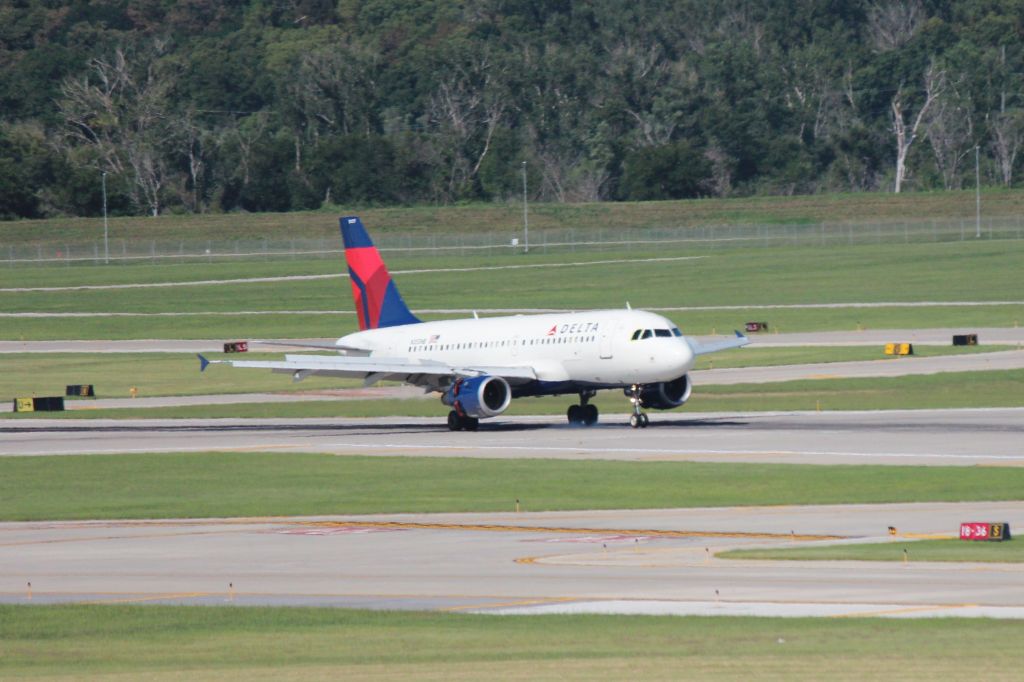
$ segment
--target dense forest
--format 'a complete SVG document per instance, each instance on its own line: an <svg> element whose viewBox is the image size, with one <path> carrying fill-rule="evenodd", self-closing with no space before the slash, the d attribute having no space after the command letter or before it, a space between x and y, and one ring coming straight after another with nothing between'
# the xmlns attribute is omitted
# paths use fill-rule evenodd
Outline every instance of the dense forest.
<svg viewBox="0 0 1024 682"><path fill-rule="evenodd" d="M0 218L99 214L104 183L112 214L225 211L285 211L330 205L377 205L502 200L522 194L524 170L532 199L559 202L803 193L951 189L973 185L977 153L983 184L1014 186L1024 132L1024 0L590 0L4 0L0 10Z"/></svg>

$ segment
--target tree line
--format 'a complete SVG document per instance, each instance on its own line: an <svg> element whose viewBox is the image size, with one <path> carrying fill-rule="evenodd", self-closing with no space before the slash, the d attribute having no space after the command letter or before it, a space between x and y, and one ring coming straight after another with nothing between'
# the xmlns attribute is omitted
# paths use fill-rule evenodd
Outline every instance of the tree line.
<svg viewBox="0 0 1024 682"><path fill-rule="evenodd" d="M974 182L976 157L984 185L1014 186L1024 134L1024 0L637 0L628 4L613 0L182 0L13 0L0 10L0 217L98 215L105 183L109 212L116 214L224 211L285 211L346 204L377 205L503 200L522 193L524 171L531 199L557 202L957 188Z"/></svg>

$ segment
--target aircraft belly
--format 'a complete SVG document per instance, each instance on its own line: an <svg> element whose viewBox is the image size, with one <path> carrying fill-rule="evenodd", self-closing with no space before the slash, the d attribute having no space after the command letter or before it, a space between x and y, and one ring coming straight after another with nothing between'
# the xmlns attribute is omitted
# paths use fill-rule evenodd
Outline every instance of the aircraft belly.
<svg viewBox="0 0 1024 682"><path fill-rule="evenodd" d="M543 361L534 363L534 370L538 380L545 382L554 382L567 381L574 378L566 367L571 363L564 363L553 361Z"/></svg>

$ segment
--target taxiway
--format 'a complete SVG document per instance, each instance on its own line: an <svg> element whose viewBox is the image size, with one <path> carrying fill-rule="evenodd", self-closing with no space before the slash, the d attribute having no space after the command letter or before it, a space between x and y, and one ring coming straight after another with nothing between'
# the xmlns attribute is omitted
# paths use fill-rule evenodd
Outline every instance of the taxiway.
<svg viewBox="0 0 1024 682"><path fill-rule="evenodd" d="M0 524L0 601L11 603L93 602L306 605L508 613L568 612L926 617L951 616L1024 617L1024 570L1018 565L972 565L913 562L774 562L719 559L714 554L727 548L873 540L902 543L913 557L913 537L935 534L952 535L964 518L992 518L1018 525L1024 521L1024 503L871 505L538 513L406 515L347 517L24 523ZM888 536L887 526L898 525L901 537Z"/></svg>

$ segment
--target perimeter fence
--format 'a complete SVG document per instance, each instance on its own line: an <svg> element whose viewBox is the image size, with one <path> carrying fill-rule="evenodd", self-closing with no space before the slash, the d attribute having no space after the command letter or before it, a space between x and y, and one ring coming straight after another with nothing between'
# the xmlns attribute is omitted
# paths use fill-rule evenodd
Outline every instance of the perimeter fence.
<svg viewBox="0 0 1024 682"><path fill-rule="evenodd" d="M980 226L972 219L961 219L872 223L762 224L685 227L561 229L534 230L529 233L529 251L533 253L557 253L607 251L660 251L666 248L697 251L785 247L840 247L846 245L946 242L984 240L1019 240L1024 238L1024 218L1012 217L981 220ZM338 258L342 251L339 238L272 238L241 240L212 240L110 239L106 249L101 237L86 241L52 240L30 244L0 244L0 264L11 267L38 264L77 264L194 261L255 260ZM494 255L525 252L526 245L523 233L474 232L437 235L389 233L373 235L380 251L412 257Z"/></svg>

